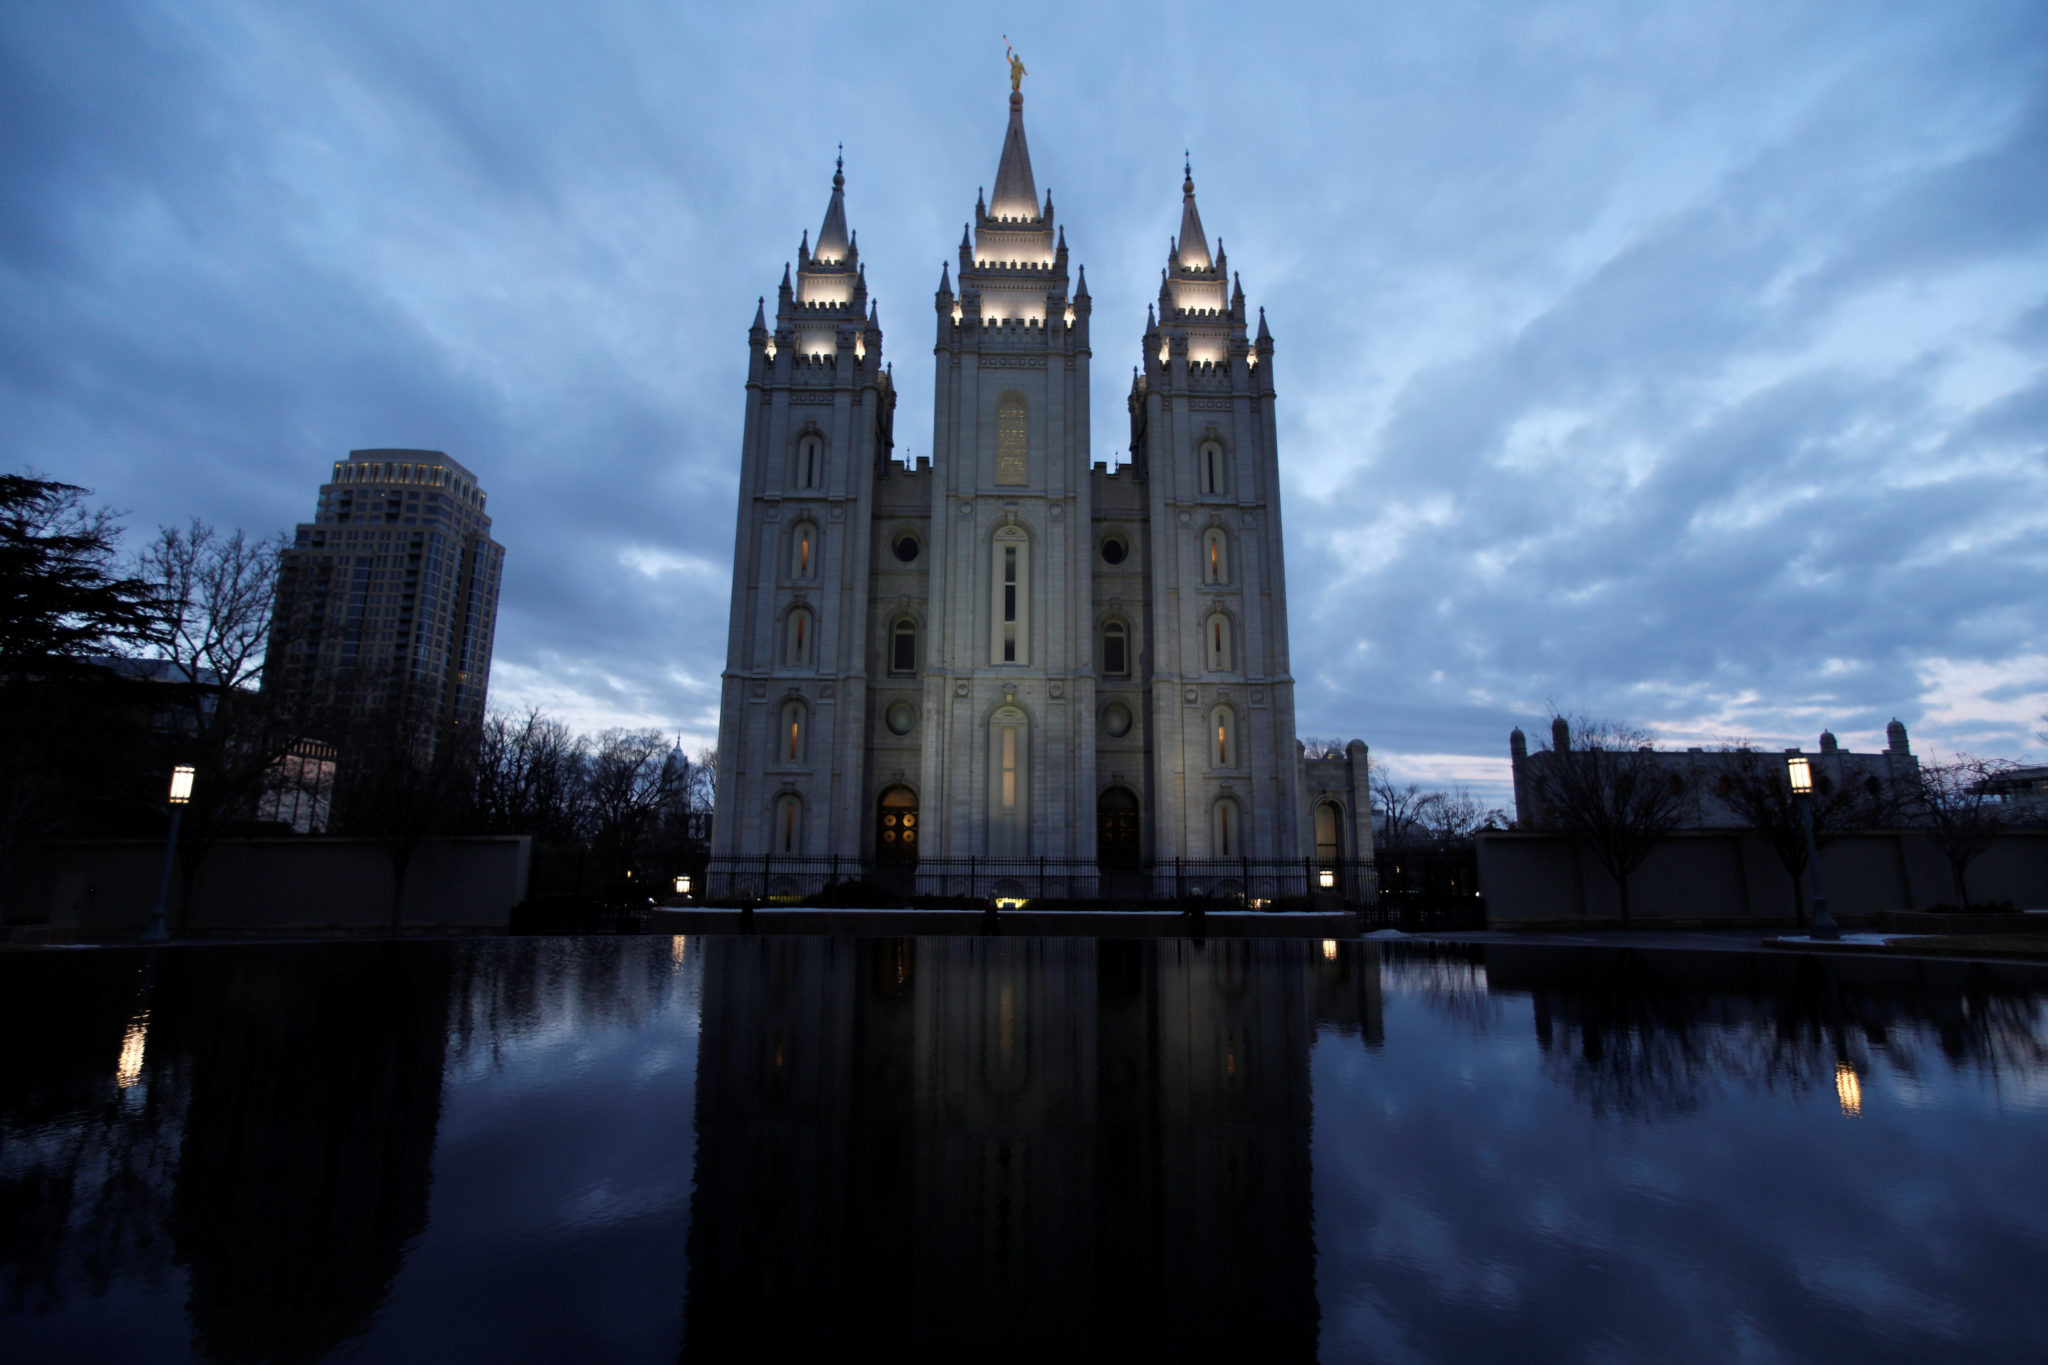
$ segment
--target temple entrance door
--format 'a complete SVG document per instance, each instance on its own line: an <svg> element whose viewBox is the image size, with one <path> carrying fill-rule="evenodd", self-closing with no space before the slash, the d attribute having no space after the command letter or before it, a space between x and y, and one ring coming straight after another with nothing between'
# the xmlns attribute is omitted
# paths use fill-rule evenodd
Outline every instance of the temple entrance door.
<svg viewBox="0 0 2048 1365"><path fill-rule="evenodd" d="M918 861L919 823L917 797L909 788L899 786L890 788L881 796L878 810L876 862L880 868L914 868Z"/></svg>
<svg viewBox="0 0 2048 1365"><path fill-rule="evenodd" d="M1139 812L1137 797L1126 788L1115 786L1104 791L1098 801L1097 860L1101 869L1135 868L1140 859Z"/></svg>

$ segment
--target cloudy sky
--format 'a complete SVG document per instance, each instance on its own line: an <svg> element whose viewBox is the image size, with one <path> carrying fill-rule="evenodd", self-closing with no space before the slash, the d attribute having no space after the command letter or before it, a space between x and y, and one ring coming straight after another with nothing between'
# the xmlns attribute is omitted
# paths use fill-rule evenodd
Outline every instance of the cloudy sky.
<svg viewBox="0 0 2048 1365"><path fill-rule="evenodd" d="M1653 727L1668 743L1811 742L1824 724L1863 749L1898 715L1919 749L2039 757L2048 660L2048 9L2036 1L1480 4L1036 6L1029 21L952 6L561 3L10 0L0 22L0 462L84 483L130 513L131 539L186 516L267 533L308 518L328 464L353 446L438 447L479 472L508 559L491 699L544 705L583 727L654 723L711 741L725 631L748 322L825 206L835 146L845 142L849 205L900 383L899 451L930 453L931 289L997 159L1006 111L1003 33L1024 53L1032 158L1094 292L1096 458L1123 445L1123 392L1178 208L1182 151L1191 148L1204 218L1274 330L1301 730L1364 739L1398 776L1501 790L1508 728L1539 728L1553 705Z"/></svg>

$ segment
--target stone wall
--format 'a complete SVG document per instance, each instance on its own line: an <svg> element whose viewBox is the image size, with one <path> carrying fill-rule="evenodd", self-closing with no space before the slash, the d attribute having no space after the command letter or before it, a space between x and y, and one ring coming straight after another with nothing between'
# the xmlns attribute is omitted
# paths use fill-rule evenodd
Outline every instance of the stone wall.
<svg viewBox="0 0 2048 1365"><path fill-rule="evenodd" d="M1753 833L1730 830L1679 831L1665 838L1631 879L1632 915L1641 922L1696 922L1702 925L1792 922L1792 882L1767 842ZM1552 832L1507 831L1478 836L1479 881L1490 926L1562 926L1619 922L1620 904L1617 886L1595 859L1568 836ZM1843 836L1821 850L1822 878L1831 913L1846 922L1871 921L1879 912L1916 910L1957 899L1950 871L1938 848L1922 831L1902 830ZM2048 831L2008 832L1968 867L1972 901L2010 900L2019 908L2048 907Z"/></svg>
<svg viewBox="0 0 2048 1365"><path fill-rule="evenodd" d="M175 934L382 928L390 924L394 868L381 845L342 837L222 839L207 852L187 907L174 873L167 918ZM8 900L10 924L76 925L86 937L140 929L147 923L157 895L165 848L161 840L97 840L53 843L36 862L19 869ZM399 923L407 929L505 929L511 908L526 897L531 845L527 836L428 839L419 846L408 869Z"/></svg>

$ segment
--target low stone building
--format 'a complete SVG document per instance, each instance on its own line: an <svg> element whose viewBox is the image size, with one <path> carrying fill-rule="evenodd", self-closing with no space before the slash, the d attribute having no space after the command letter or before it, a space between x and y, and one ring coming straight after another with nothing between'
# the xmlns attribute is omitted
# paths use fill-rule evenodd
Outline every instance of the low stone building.
<svg viewBox="0 0 2048 1365"><path fill-rule="evenodd" d="M1906 727L1895 718L1887 726L1887 747L1880 752L1860 754L1841 748L1832 732L1822 731L1817 753L1790 748L1779 753L1743 747L1715 750L1696 747L1681 751L1652 751L1659 767L1680 778L1685 788L1684 807L1678 829L1728 829L1749 827L1751 821L1731 798L1733 786L1760 761L1782 765L1787 757L1804 753L1812 767L1816 786L1825 792L1860 786L1879 810L1898 811L1919 783L1919 759L1911 753ZM1515 828L1527 830L1557 829L1561 823L1542 797L1542 776L1555 751L1571 749L1572 739L1567 720L1553 718L1551 747L1531 752L1519 726L1510 733L1510 752L1516 809Z"/></svg>

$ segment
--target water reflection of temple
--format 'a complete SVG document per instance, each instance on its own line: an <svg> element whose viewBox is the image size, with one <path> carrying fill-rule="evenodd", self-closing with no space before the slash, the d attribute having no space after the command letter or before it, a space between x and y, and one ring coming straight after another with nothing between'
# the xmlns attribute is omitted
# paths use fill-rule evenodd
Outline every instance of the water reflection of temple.
<svg viewBox="0 0 2048 1365"><path fill-rule="evenodd" d="M723 1359L894 1345L936 1355L964 1342L998 1343L996 1355L1041 1358L1242 1348L1284 1357L1313 1354L1317 1327L1311 1211L1308 1051L1319 1023L1378 1041L1377 954L1362 944L1141 942L1005 939L843 940L706 938L686 1358Z"/></svg>

